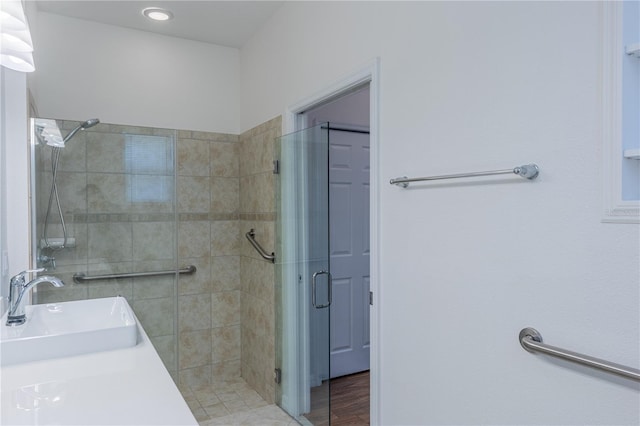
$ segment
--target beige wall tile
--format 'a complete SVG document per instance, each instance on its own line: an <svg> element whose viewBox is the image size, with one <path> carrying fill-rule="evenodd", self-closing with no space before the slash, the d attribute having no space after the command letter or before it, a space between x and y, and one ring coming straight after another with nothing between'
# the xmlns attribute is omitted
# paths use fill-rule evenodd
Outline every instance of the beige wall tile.
<svg viewBox="0 0 640 426"><path fill-rule="evenodd" d="M179 295L206 293L210 293L212 288L212 277L211 258L207 257L202 257L200 258L192 258L180 259L180 266L183 267L190 265L196 266L197 270L195 274L189 275L179 275ZM214 271L212 272L216 273L219 271Z"/></svg>
<svg viewBox="0 0 640 426"><path fill-rule="evenodd" d="M207 365L211 365L211 329L190 331L184 331L179 334L179 347L178 351L179 367L180 370Z"/></svg>
<svg viewBox="0 0 640 426"><path fill-rule="evenodd" d="M211 224L211 254L214 256L237 255L239 252L239 226L238 221L213 221Z"/></svg>
<svg viewBox="0 0 640 426"><path fill-rule="evenodd" d="M240 200L240 212L245 213L252 213L275 212L274 174L270 172L240 177L240 189L241 193Z"/></svg>
<svg viewBox="0 0 640 426"><path fill-rule="evenodd" d="M257 176L259 176L259 183L258 187L259 193L257 207L257 212L275 212L275 193L274 189L275 181L275 176L272 172L267 172Z"/></svg>
<svg viewBox="0 0 640 426"><path fill-rule="evenodd" d="M87 173L86 182L86 187L87 207L89 212L94 213L124 213L129 212L131 207L130 184L124 174L102 173Z"/></svg>
<svg viewBox="0 0 640 426"><path fill-rule="evenodd" d="M65 284L65 287L51 289L51 290L45 287L41 287L38 292L37 297L37 304L55 303L78 300L84 300L88 298L88 292L86 287L67 287Z"/></svg>
<svg viewBox="0 0 640 426"><path fill-rule="evenodd" d="M259 393L256 385L258 381L257 375L255 371L252 367L250 363L246 362L241 362L241 376L246 382L250 386Z"/></svg>
<svg viewBox="0 0 640 426"><path fill-rule="evenodd" d="M129 208L132 213L145 214L152 212L155 214L162 213L173 213L175 209L175 201L173 198L173 178L165 176L157 176L153 179L165 179L167 198L165 201L151 202L136 201L131 203ZM131 189L132 193L133 189Z"/></svg>
<svg viewBox="0 0 640 426"><path fill-rule="evenodd" d="M98 131L106 133L123 133L139 135L153 135L153 128L149 127L136 126L116 124L109 124L103 125L102 123L94 128Z"/></svg>
<svg viewBox="0 0 640 426"><path fill-rule="evenodd" d="M239 178L223 178L217 177L215 178L211 178L210 213L237 213L239 209Z"/></svg>
<svg viewBox="0 0 640 426"><path fill-rule="evenodd" d="M241 377L241 365L240 360L236 360L232 361L228 361L217 363L212 365L212 381L223 381L235 379Z"/></svg>
<svg viewBox="0 0 640 426"><path fill-rule="evenodd" d="M185 295L179 296L179 331L181 332L197 330L202 330L211 328L211 298L209 294L195 294L191 295Z"/></svg>
<svg viewBox="0 0 640 426"><path fill-rule="evenodd" d="M256 188L254 186L254 181L252 176L244 176L244 175L240 177L239 184L240 195L239 200L239 211L242 213L251 212L255 212L256 210L257 203L253 194L256 192Z"/></svg>
<svg viewBox="0 0 640 426"><path fill-rule="evenodd" d="M114 262L131 260L133 255L132 232L132 223L119 222L117 223L92 223L88 224L88 258L90 263L105 262Z"/></svg>
<svg viewBox="0 0 640 426"><path fill-rule="evenodd" d="M226 292L212 293L211 296L211 327L214 328L240 324L240 315L241 311L240 296L240 291L224 291Z"/></svg>
<svg viewBox="0 0 640 426"><path fill-rule="evenodd" d="M240 256L220 256L211 258L211 281L212 291L217 292L235 290L240 290Z"/></svg>
<svg viewBox="0 0 640 426"><path fill-rule="evenodd" d="M241 340L240 336L241 332L239 324L234 326L222 327L212 329L212 364L215 364L227 361L240 360Z"/></svg>
<svg viewBox="0 0 640 426"><path fill-rule="evenodd" d="M87 169L86 165L87 149L87 135L82 133L75 135L73 138L65 143L65 148L60 153L58 167L58 171L71 172L69 171L80 172L85 172ZM51 170L51 161L48 161L51 157L51 148L47 147L45 155L47 161L43 162L46 170Z"/></svg>
<svg viewBox="0 0 640 426"><path fill-rule="evenodd" d="M177 136L178 140L183 139L191 139L192 137L192 131L190 130L177 130Z"/></svg>
<svg viewBox="0 0 640 426"><path fill-rule="evenodd" d="M173 222L137 222L132 224L133 246L133 260L150 260L175 259L175 249L174 242L175 226Z"/></svg>
<svg viewBox="0 0 640 426"><path fill-rule="evenodd" d="M239 155L238 143L216 142L210 142L210 148L211 162L210 164L211 176L222 177L239 177Z"/></svg>
<svg viewBox="0 0 640 426"><path fill-rule="evenodd" d="M274 293L274 279L275 268L272 263L252 258L241 257L241 287L242 291L267 303L273 303Z"/></svg>
<svg viewBox="0 0 640 426"><path fill-rule="evenodd" d="M112 280L112 282L107 284L95 283L87 284L87 298L89 299L122 296L126 298L130 304L133 299L133 292L131 280L126 279L124 280Z"/></svg>
<svg viewBox="0 0 640 426"><path fill-rule="evenodd" d="M175 300L172 298L159 298L155 299L134 300L132 304L133 309L145 330L150 337L169 335L174 334L175 308Z"/></svg>
<svg viewBox="0 0 640 426"><path fill-rule="evenodd" d="M177 152L178 176L210 176L210 149L209 142L205 140L189 139L178 139L177 144Z"/></svg>
<svg viewBox="0 0 640 426"><path fill-rule="evenodd" d="M86 132L87 169L93 172L112 173L125 173L125 136L121 134L106 133Z"/></svg>
<svg viewBox="0 0 640 426"><path fill-rule="evenodd" d="M65 215L72 213L83 213L87 212L87 176L85 173L73 172L64 172L60 171L57 175L58 196ZM43 194L46 200L48 200L51 188L52 178L50 174L45 174L43 183L45 195ZM59 223L56 212L52 211L50 217L51 223Z"/></svg>
<svg viewBox="0 0 640 426"><path fill-rule="evenodd" d="M133 294L134 300L156 298L175 297L175 275L167 275L165 276L157 276L133 278ZM165 259L167 260L147 261L138 261L134 263L134 271L141 272L173 270L177 267L174 259Z"/></svg>
<svg viewBox="0 0 640 426"><path fill-rule="evenodd" d="M233 142L237 136L237 135L216 132L192 131L191 136L192 139L197 139L210 141Z"/></svg>
<svg viewBox="0 0 640 426"><path fill-rule="evenodd" d="M272 171L273 166L275 138L281 136L281 119L277 118L254 128L240 135L240 149L242 161L240 162L241 166L241 176L245 176L263 172L268 172Z"/></svg>
<svg viewBox="0 0 640 426"><path fill-rule="evenodd" d="M211 252L210 225L208 221L196 221L192 222L180 222L178 226L178 239L179 243L178 248L178 252L179 258L209 257Z"/></svg>
<svg viewBox="0 0 640 426"><path fill-rule="evenodd" d="M175 285L173 276L160 276L156 277L133 278L133 299L137 300L159 298L174 297L174 289ZM142 272L146 271L159 270L159 269L142 268Z"/></svg>
<svg viewBox="0 0 640 426"><path fill-rule="evenodd" d="M211 184L209 176L178 176L178 189L177 193L178 197L178 211L182 213L190 213L209 212L211 203L210 196L210 188Z"/></svg>
<svg viewBox="0 0 640 426"><path fill-rule="evenodd" d="M239 170L240 176L247 176L256 173L257 167L257 155L253 146L252 140L249 138L241 138L239 146L239 157L242 161L239 162Z"/></svg>

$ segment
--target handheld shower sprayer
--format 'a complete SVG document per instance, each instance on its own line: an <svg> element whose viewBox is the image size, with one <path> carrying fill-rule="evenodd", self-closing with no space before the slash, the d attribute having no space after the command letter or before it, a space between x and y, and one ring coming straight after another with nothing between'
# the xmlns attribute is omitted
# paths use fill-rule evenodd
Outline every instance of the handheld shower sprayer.
<svg viewBox="0 0 640 426"><path fill-rule="evenodd" d="M96 125L101 121L97 118L93 118L88 120L87 120L79 125L69 132L65 138L63 140L63 145L73 137L78 131L87 129Z"/></svg>
<svg viewBox="0 0 640 426"><path fill-rule="evenodd" d="M73 129L72 129L63 139L55 120L38 120L36 126L37 134L41 140L48 145L53 147L51 154L52 185L47 210L44 221L41 249L46 249L52 251L60 250L68 247L68 241L67 232L62 209L59 198L57 184L57 177L59 160L62 149L69 140L71 140L78 131L87 129L96 125L101 121L97 118L93 118L83 122ZM50 240L48 234L49 218L54 198L56 202L58 214L63 235L63 239L57 238ZM55 258L42 253L39 257L39 262L51 264L55 269Z"/></svg>
<svg viewBox="0 0 640 426"><path fill-rule="evenodd" d="M96 125L101 121L97 118L93 118L83 122L70 131L64 138L62 136L56 120L48 119L36 119L35 124L36 135L41 143L56 148L64 148L66 143L79 131L87 129Z"/></svg>

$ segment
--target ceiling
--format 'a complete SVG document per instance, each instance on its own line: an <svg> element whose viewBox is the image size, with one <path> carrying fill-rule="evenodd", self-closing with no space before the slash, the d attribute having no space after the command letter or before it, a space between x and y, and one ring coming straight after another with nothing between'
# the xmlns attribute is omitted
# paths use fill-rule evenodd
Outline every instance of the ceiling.
<svg viewBox="0 0 640 426"><path fill-rule="evenodd" d="M175 0L171 1L159 0L138 0L64 1L40 0L35 2L39 11L150 32L237 48L242 47L249 39L273 14L284 2L280 1L207 1ZM153 6L170 10L174 16L173 20L162 22L153 22L142 15L142 9Z"/></svg>

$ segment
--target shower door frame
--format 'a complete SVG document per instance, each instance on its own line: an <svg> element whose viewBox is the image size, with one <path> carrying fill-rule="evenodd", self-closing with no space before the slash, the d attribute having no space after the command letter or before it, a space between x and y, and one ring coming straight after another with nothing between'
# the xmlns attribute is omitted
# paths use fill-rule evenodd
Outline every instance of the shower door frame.
<svg viewBox="0 0 640 426"><path fill-rule="evenodd" d="M349 93L365 85L369 84L370 96L370 240L371 245L370 262L370 288L373 302L370 309L370 424L380 424L382 408L381 393L380 337L381 333L380 308L381 300L380 265L381 261L379 241L380 237L379 226L380 208L379 195L381 188L379 176L380 145L378 136L379 110L380 58L375 58L371 63L352 74L347 76L314 95L288 107L283 115L283 136L308 128L304 112ZM295 376L297 380L292 379L289 383L297 396L308 388L309 374L308 356L295 357L295 350L290 346L282 349L290 354L288 364L280 366L289 372L288 377ZM282 238L282 245L288 256L295 258L299 255L296 245L296 236L285 233L279 236ZM285 330L289 342L295 341L300 330ZM284 306L282 315L294 315L297 307ZM294 206L282 205L283 214L295 214ZM307 394L300 405L304 405L309 398ZM295 274L289 274L288 280L296 279ZM303 408L294 402L294 410ZM282 276L283 281L287 280L286 276Z"/></svg>

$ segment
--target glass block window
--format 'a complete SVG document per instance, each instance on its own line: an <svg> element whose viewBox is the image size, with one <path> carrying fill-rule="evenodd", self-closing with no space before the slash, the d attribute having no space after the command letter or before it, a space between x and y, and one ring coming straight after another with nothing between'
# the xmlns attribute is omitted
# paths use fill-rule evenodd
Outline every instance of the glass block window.
<svg viewBox="0 0 640 426"><path fill-rule="evenodd" d="M173 138L165 136L131 135L125 135L125 167L129 189L129 202L169 202L173 201L174 183L174 161Z"/></svg>

